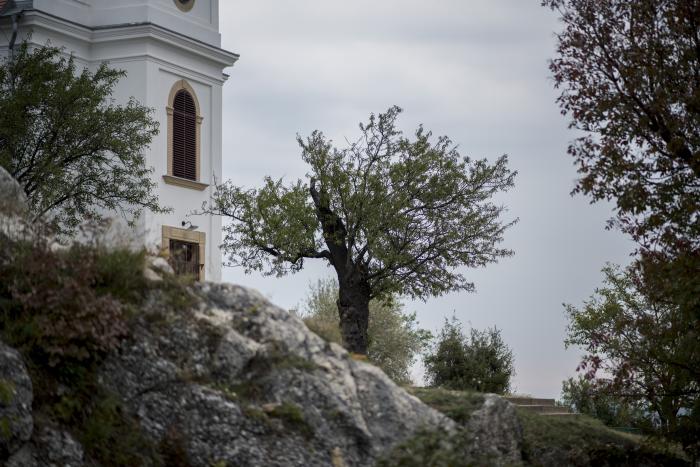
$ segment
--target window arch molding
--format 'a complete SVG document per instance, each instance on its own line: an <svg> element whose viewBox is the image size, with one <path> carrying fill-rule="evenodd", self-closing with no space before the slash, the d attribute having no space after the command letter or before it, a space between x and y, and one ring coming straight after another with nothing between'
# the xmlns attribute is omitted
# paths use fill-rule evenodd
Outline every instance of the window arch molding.
<svg viewBox="0 0 700 467"><path fill-rule="evenodd" d="M208 186L200 182L201 178L201 126L204 119L201 112L201 108L196 94L193 88L186 80L183 79L176 82L172 87L169 94L166 108L167 116L167 176L164 176L166 183L178 185L199 190L202 190ZM185 91L193 99L195 110L195 176L194 180L175 176L173 169L174 144L175 132L174 126L175 114L175 101L176 97L180 91Z"/></svg>

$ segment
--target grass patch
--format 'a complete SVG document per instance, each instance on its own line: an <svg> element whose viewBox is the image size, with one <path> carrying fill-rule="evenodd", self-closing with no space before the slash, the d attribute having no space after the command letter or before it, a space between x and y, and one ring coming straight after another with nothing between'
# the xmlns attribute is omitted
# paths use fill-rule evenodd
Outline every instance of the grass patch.
<svg viewBox="0 0 700 467"><path fill-rule="evenodd" d="M563 463L584 459L592 465L636 465L643 464L650 465L683 466L689 465L679 450L670 444L646 439L642 436L625 433L607 427L600 421L584 415L559 417L543 416L518 407L517 412L523 428L523 458L527 462L537 466L539 459L557 457Z"/></svg>
<svg viewBox="0 0 700 467"><path fill-rule="evenodd" d="M517 414L523 428L523 444L522 455L525 465L617 465L626 466L647 465L686 466L690 465L678 447L659 441L653 441L640 436L617 431L605 426L602 422L583 415L560 417L544 416L517 407ZM475 459L465 446L470 444L469 433L464 428L451 435L438 431L423 431L399 446L381 461L378 465L385 467L394 466L415 466L424 465L457 467L475 465L490 465L487 459ZM464 426L474 411L482 406L483 394L432 388L410 388L405 388L427 404Z"/></svg>
<svg viewBox="0 0 700 467"><path fill-rule="evenodd" d="M314 430L306 421L300 407L295 404L287 402L285 402L275 407L267 414L271 417L280 419L289 428L299 433L307 439L313 438Z"/></svg>
<svg viewBox="0 0 700 467"><path fill-rule="evenodd" d="M14 397L15 386L12 382L5 379L0 379L0 404L5 405L10 404Z"/></svg>
<svg viewBox="0 0 700 467"><path fill-rule="evenodd" d="M457 391L440 388L426 388L408 387L408 392L414 395L427 405L435 409L444 414L458 423L465 424L469 421L471 414L482 406L484 401L483 395L478 393L463 391Z"/></svg>
<svg viewBox="0 0 700 467"><path fill-rule="evenodd" d="M418 433L405 442L397 446L388 454L377 461L377 467L455 467L477 465L473 463L471 459L466 459L461 451L455 448L455 443L452 436L440 430L425 430Z"/></svg>
<svg viewBox="0 0 700 467"><path fill-rule="evenodd" d="M118 399L112 395L104 393L94 401L89 415L83 422L79 431L79 439L87 452L104 466L158 466L165 465L158 452L157 447L145 437L141 428L137 421L127 414Z"/></svg>
<svg viewBox="0 0 700 467"><path fill-rule="evenodd" d="M0 437L4 440L8 440L12 437L11 423L11 419L5 416L0 418Z"/></svg>

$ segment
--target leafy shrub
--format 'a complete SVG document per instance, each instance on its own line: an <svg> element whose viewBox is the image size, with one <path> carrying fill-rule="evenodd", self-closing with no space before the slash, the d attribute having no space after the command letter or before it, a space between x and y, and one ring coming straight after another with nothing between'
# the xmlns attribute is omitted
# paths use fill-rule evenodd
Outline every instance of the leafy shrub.
<svg viewBox="0 0 700 467"><path fill-rule="evenodd" d="M433 349L425 357L426 375L430 386L483 392L503 393L509 391L511 378L515 373L512 352L502 339L499 330L495 327L482 332L473 328L468 336L462 330L461 324L454 316L451 322L446 320Z"/></svg>
<svg viewBox="0 0 700 467"><path fill-rule="evenodd" d="M143 267L143 254L124 251L105 253L89 246L77 245L63 251L52 252L44 240L23 243L6 240L0 254L0 316L4 340L34 357L47 360L49 367L68 360L83 362L98 358L116 347L126 332L126 307L111 292L110 285L116 284L116 294L124 296L133 279L123 279L134 275L134 268ZM114 281L115 277L125 280L120 283ZM118 262L123 268L114 268Z"/></svg>

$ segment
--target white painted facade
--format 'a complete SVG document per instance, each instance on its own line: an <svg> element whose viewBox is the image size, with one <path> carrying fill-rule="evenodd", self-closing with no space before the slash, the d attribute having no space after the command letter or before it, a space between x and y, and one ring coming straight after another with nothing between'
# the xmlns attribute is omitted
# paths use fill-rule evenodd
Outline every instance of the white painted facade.
<svg viewBox="0 0 700 467"><path fill-rule="evenodd" d="M221 181L222 159L222 87L226 79L225 68L234 64L238 55L220 49L218 0L195 0L189 12L177 6L180 0L13 0L9 0L0 19L0 55L5 55L12 32L12 15L20 12L17 43L31 34L31 43L38 45L49 44L63 47L76 58L77 62L91 69L106 61L114 68L125 70L128 74L117 85L113 96L117 102L126 103L131 96L155 111L154 117L160 124L160 133L153 141L146 154L147 165L154 167L153 179L158 183L157 194L162 205L174 208L171 214L158 215L148 212L139 218L133 235L137 242L151 249L163 247L163 226L181 230L183 221L190 221L205 240L203 267L205 279L217 281L221 279L221 218L213 216L190 216L191 212L199 208L208 199L215 180ZM164 176L168 174L168 138L167 107L171 88L184 79L193 91L200 107L201 125L199 182L208 186L201 190L166 183Z"/></svg>

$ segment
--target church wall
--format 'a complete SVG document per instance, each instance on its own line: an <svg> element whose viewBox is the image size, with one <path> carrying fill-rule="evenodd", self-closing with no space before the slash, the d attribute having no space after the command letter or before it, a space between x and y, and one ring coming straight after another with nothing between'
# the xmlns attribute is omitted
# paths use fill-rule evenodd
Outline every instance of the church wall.
<svg viewBox="0 0 700 467"><path fill-rule="evenodd" d="M114 68L125 70L128 76L116 84L112 97L119 103L126 103L131 96L143 104L154 109L154 117L160 124L160 133L154 139L146 155L147 165L154 167L153 179L158 185L156 191L163 205L175 208L172 213L161 215L144 213L133 230L128 229L122 220L116 219L114 232L131 232L139 244L156 250L161 247L163 225L182 229L182 222L188 220L206 235L205 252L205 276L207 280L221 280L221 253L218 248L221 241L221 219L213 216L188 216L191 212L201 208L203 202L209 199L214 180L221 181L222 99L222 87L224 80L222 58L210 55L205 45L198 45L171 33L164 33L147 25L135 27L95 30L41 15L27 15L23 20L21 39L26 32L32 32L32 42L38 45L48 43L65 47L67 52L73 54L79 69L86 66L94 71L104 59ZM203 118L200 136L200 182L211 185L203 191L166 184L163 179L167 172L168 129L166 108L172 85L184 78L193 89L200 106L200 114ZM100 0L49 0L56 5L63 4L68 12L71 4L93 4L96 8L111 3ZM163 9L173 5L172 0L150 0L147 4ZM198 13L210 17L218 13L205 1L200 0L195 5L208 6L210 10ZM131 0L124 0L125 4L135 2ZM0 42L0 55L4 45ZM205 22L202 15L198 21Z"/></svg>

